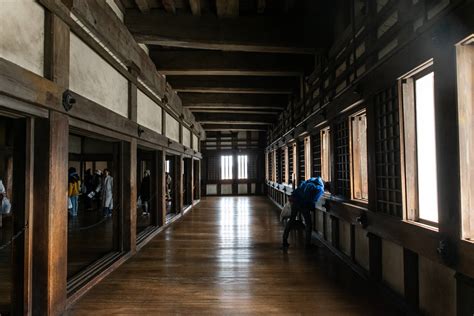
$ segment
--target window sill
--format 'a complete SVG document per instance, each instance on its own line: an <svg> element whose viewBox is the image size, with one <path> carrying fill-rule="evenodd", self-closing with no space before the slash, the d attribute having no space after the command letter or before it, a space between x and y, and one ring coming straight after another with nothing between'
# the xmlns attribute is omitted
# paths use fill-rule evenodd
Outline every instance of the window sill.
<svg viewBox="0 0 474 316"><path fill-rule="evenodd" d="M439 228L435 226L430 225L415 221L409 220L404 220L402 221L408 224L412 225L428 230L435 232L439 232Z"/></svg>

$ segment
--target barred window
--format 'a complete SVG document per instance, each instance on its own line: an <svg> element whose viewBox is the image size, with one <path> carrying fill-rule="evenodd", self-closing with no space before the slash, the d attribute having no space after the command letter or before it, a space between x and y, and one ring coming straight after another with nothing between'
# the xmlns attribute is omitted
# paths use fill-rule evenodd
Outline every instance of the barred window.
<svg viewBox="0 0 474 316"><path fill-rule="evenodd" d="M351 130L351 173L352 199L367 201L368 199L368 171L367 148L367 119L365 111L351 116L350 118Z"/></svg>

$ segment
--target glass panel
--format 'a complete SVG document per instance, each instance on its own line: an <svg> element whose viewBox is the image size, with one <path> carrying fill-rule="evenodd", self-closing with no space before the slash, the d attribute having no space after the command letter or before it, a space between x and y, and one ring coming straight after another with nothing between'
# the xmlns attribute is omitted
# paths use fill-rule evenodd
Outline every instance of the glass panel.
<svg viewBox="0 0 474 316"><path fill-rule="evenodd" d="M79 146L70 146L68 178L66 184L68 189L68 278L73 276L110 252L119 251L118 240L120 232L119 220L121 215L119 204L118 190L119 186L119 172L118 153L119 143L110 142L84 136L70 135L70 142Z"/></svg>
<svg viewBox="0 0 474 316"><path fill-rule="evenodd" d="M433 222L438 222L438 210L437 173L436 166L437 162L436 155L435 123L434 100L434 74L433 72L420 78L415 81L416 107L416 122L417 144L418 197L419 213L419 218Z"/></svg>
<svg viewBox="0 0 474 316"><path fill-rule="evenodd" d="M14 309L15 304L23 305L22 302L17 302L13 301L14 284L21 286L23 261L21 257L23 250L22 242L24 234L22 234L25 217L24 202L25 197L23 192L25 171L22 163L26 160L22 148L24 146L25 126L21 123L24 120L16 120L0 116L0 315L9 315ZM11 243L12 237L19 234L15 243Z"/></svg>

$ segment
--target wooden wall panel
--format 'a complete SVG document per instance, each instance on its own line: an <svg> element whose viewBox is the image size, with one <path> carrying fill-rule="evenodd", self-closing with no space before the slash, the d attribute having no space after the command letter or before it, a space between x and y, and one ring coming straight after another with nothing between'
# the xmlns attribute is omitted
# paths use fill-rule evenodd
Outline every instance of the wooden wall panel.
<svg viewBox="0 0 474 316"><path fill-rule="evenodd" d="M424 314L436 316L447 315L456 315L456 284L454 276L454 271L442 265L441 265L421 256L419 258L419 299L420 309Z"/></svg>
<svg viewBox="0 0 474 316"><path fill-rule="evenodd" d="M348 256L351 256L351 225L345 221L340 219L339 224L339 247L342 252Z"/></svg>
<svg viewBox="0 0 474 316"><path fill-rule="evenodd" d="M359 227L355 227L355 259L358 264L366 270L368 271L369 269L369 242L367 236L367 231L366 231Z"/></svg>
<svg viewBox="0 0 474 316"><path fill-rule="evenodd" d="M382 240L382 276L383 280L389 287L402 296L404 295L404 279L403 256L403 248L398 245L386 240Z"/></svg>

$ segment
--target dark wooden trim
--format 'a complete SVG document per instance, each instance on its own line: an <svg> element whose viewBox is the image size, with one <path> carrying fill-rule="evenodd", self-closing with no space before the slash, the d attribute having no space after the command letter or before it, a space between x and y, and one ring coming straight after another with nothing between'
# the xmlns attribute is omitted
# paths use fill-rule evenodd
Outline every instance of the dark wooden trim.
<svg viewBox="0 0 474 316"><path fill-rule="evenodd" d="M419 273L418 258L418 254L408 249L404 248L403 256L404 276L404 290L405 298L412 307L416 309L418 308L419 298Z"/></svg>
<svg viewBox="0 0 474 316"><path fill-rule="evenodd" d="M132 139L131 142L121 142L120 156L121 156L120 162L122 178L120 180L121 188L120 199L121 197L122 223L122 247L121 251L125 251L134 254L136 251L136 246L137 200L137 174L136 170L137 162L137 143L136 139Z"/></svg>
<svg viewBox="0 0 474 316"><path fill-rule="evenodd" d="M382 239L378 236L372 233L368 233L367 235L369 239L369 273L371 278L376 281L382 281Z"/></svg>

